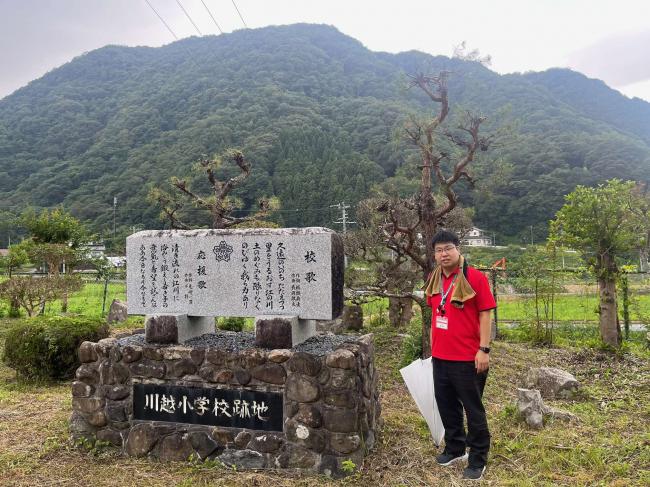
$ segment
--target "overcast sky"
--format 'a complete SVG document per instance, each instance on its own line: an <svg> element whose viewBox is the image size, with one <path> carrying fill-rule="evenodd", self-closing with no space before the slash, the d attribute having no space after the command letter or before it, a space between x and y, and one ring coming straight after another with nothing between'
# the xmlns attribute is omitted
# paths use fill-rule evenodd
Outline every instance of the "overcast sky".
<svg viewBox="0 0 650 487"><path fill-rule="evenodd" d="M454 46L466 41L467 45L492 56L492 69L500 73L538 71L553 67L569 67L601 80L625 94L650 101L650 0L537 0L393 1L329 0L325 2L289 0L234 0L248 28L304 22L330 24L376 51L397 52L414 49L433 54L451 55ZM0 98L78 55L108 44L160 46L174 41L174 37L144 0L0 0ZM148 0L178 38L199 34L181 8L185 9L203 35L219 34L206 6L224 33L245 27L231 0Z"/></svg>

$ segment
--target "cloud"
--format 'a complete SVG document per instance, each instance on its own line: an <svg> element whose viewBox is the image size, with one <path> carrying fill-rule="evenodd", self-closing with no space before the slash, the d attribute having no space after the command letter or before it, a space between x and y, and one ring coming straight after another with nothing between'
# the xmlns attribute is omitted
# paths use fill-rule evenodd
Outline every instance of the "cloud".
<svg viewBox="0 0 650 487"><path fill-rule="evenodd" d="M631 33L619 34L604 38L588 47L575 51L569 55L569 66L591 77L602 79L611 86L622 87L650 79L650 33L650 29Z"/></svg>

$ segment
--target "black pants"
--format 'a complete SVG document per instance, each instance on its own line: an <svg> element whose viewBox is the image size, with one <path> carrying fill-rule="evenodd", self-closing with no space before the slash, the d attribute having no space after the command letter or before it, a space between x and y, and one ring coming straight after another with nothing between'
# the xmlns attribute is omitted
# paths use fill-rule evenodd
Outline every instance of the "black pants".
<svg viewBox="0 0 650 487"><path fill-rule="evenodd" d="M490 443L490 436L484 407L482 403L482 396L486 381L488 372L477 373L474 362L456 361L450 361L433 358L433 370L435 397L445 431L445 452L456 455L463 455L469 446L469 458L468 465L473 468L481 468L486 465ZM467 435L465 431L463 413L464 408L467 418Z"/></svg>

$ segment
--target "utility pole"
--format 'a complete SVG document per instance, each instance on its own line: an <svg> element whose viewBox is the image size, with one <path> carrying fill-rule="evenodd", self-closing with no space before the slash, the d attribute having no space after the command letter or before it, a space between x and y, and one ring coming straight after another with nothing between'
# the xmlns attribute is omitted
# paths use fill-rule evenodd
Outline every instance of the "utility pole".
<svg viewBox="0 0 650 487"><path fill-rule="evenodd" d="M341 216L340 220L333 221L333 223L342 224L343 234L345 235L347 232L347 224L350 223L356 223L356 222L348 220L347 210L351 207L343 202L340 203L335 205L330 205L330 208L338 208L341 212ZM344 266L347 267L347 257L345 254L344 259Z"/></svg>
<svg viewBox="0 0 650 487"><path fill-rule="evenodd" d="M114 196L113 203L113 239L115 242L116 234L116 212L117 202L117 198L118 197Z"/></svg>
<svg viewBox="0 0 650 487"><path fill-rule="evenodd" d="M531 246L535 245L534 244L533 235L533 227L531 224L530 228L531 242Z"/></svg>

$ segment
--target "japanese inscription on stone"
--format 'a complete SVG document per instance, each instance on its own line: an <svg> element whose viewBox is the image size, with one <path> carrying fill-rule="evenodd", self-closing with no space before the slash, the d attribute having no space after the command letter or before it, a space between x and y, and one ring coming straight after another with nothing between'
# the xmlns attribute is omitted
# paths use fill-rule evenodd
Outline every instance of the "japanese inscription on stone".
<svg viewBox="0 0 650 487"><path fill-rule="evenodd" d="M281 393L244 390L188 387L168 385L133 383L133 405L134 419L234 427L268 431L282 431L283 423L283 401Z"/></svg>
<svg viewBox="0 0 650 487"><path fill-rule="evenodd" d="M190 231L144 231L127 238L127 294L130 314L186 314L192 316L233 316L296 315L303 319L332 319L338 315L342 306L342 244L335 232L322 228L298 229L202 230Z"/></svg>

